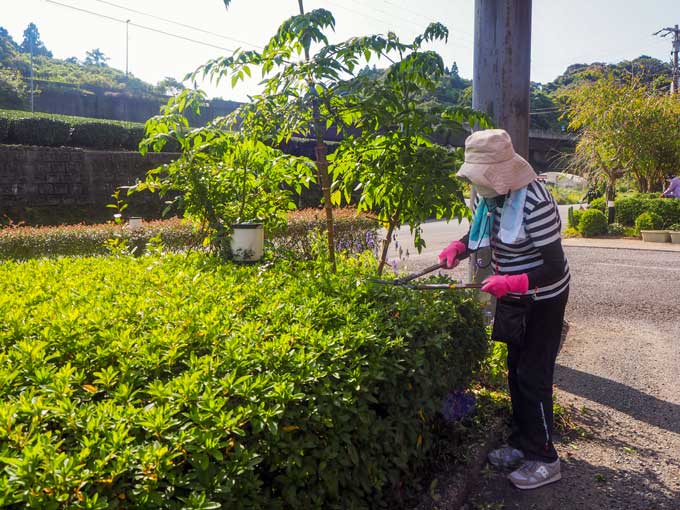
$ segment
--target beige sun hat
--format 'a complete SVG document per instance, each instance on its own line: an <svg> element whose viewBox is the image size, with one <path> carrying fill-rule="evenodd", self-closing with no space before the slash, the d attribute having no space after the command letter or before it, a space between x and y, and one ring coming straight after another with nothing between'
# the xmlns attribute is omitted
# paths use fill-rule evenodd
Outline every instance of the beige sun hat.
<svg viewBox="0 0 680 510"><path fill-rule="evenodd" d="M536 179L537 175L529 163L515 152L510 136L504 129L489 129L472 133L465 141L465 161L455 176L468 180L474 184L494 189L499 195L503 195L526 186L531 182Z"/></svg>

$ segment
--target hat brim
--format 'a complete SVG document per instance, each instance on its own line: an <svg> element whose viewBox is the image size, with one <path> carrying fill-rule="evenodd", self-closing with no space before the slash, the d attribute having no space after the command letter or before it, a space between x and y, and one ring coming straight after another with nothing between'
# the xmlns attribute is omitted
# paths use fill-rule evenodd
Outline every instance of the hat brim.
<svg viewBox="0 0 680 510"><path fill-rule="evenodd" d="M526 186L537 178L537 175L529 163L519 155L515 153L513 158L502 162L494 163L475 163L465 162L457 172L456 176L470 181L473 185L475 184L489 188L494 189L499 195L503 195Z"/></svg>

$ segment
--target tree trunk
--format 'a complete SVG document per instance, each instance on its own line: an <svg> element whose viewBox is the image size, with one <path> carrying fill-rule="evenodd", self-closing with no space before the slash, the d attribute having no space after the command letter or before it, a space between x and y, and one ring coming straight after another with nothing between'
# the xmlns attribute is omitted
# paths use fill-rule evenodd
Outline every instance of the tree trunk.
<svg viewBox="0 0 680 510"><path fill-rule="evenodd" d="M616 179L612 177L608 182L605 195L606 196L607 218L608 224L613 223L615 218L615 210L614 206L616 183Z"/></svg>
<svg viewBox="0 0 680 510"><path fill-rule="evenodd" d="M326 214L327 232L327 236L329 259L335 272L336 268L335 253L334 230L333 207L331 202L330 183L330 179L328 171L327 147L323 139L323 133L315 129L316 133L316 145L315 149L317 170L321 179L320 183L324 201L324 207Z"/></svg>
<svg viewBox="0 0 680 510"><path fill-rule="evenodd" d="M324 201L324 208L326 213L327 233L327 237L329 258L334 273L336 270L334 232L333 208L331 202L330 183L330 179L328 171L327 148L324 140L325 134L325 130L323 121L320 115L318 98L312 102L313 126L313 130L316 141L315 151L317 172L319 176L322 193ZM305 14L303 0L298 0L299 12L301 16ZM310 61L309 47L305 46L304 51L306 61ZM310 91L314 91L314 84L311 78L308 78L308 84Z"/></svg>
<svg viewBox="0 0 680 510"><path fill-rule="evenodd" d="M386 237L383 241L382 246L382 251L379 262L378 269L378 275L382 275L386 261L388 251L394 231L395 227L395 223L390 222L387 233Z"/></svg>

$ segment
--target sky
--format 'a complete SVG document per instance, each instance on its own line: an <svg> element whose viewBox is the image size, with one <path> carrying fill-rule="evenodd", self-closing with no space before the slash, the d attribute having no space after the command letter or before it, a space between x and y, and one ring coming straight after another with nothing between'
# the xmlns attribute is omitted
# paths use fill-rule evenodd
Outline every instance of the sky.
<svg viewBox="0 0 680 510"><path fill-rule="evenodd" d="M261 48L284 19L297 13L297 0L233 0L228 11L221 0L0 0L1 23L19 43L28 23L35 22L47 48L58 58L76 57L83 60L86 51L97 48L110 58L109 65L124 70L126 61L126 27L129 31L127 50L129 71L137 77L154 84L167 76L181 78L209 59L230 54L236 48L252 49ZM533 0L531 80L543 83L552 81L573 63L617 62L644 54L666 61L670 59L671 41L651 34L661 28L680 24L680 0ZM305 9L326 8L334 14L337 26L330 42L342 41L352 36L394 31L404 40L410 41L432 21L443 22L451 32L448 42L429 46L441 54L447 67L456 62L462 77L471 78L473 61L474 0L304 0ZM221 85L199 84L213 97L242 101L257 91L257 79L232 89L227 82Z"/></svg>

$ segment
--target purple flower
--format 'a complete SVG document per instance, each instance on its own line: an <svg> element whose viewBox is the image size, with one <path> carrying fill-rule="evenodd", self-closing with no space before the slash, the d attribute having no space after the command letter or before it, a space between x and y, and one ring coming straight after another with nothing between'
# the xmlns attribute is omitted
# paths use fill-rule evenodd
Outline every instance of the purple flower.
<svg viewBox="0 0 680 510"><path fill-rule="evenodd" d="M459 421L475 411L476 399L474 393L457 391L455 392L449 392L443 399L441 412L445 420L450 423Z"/></svg>

